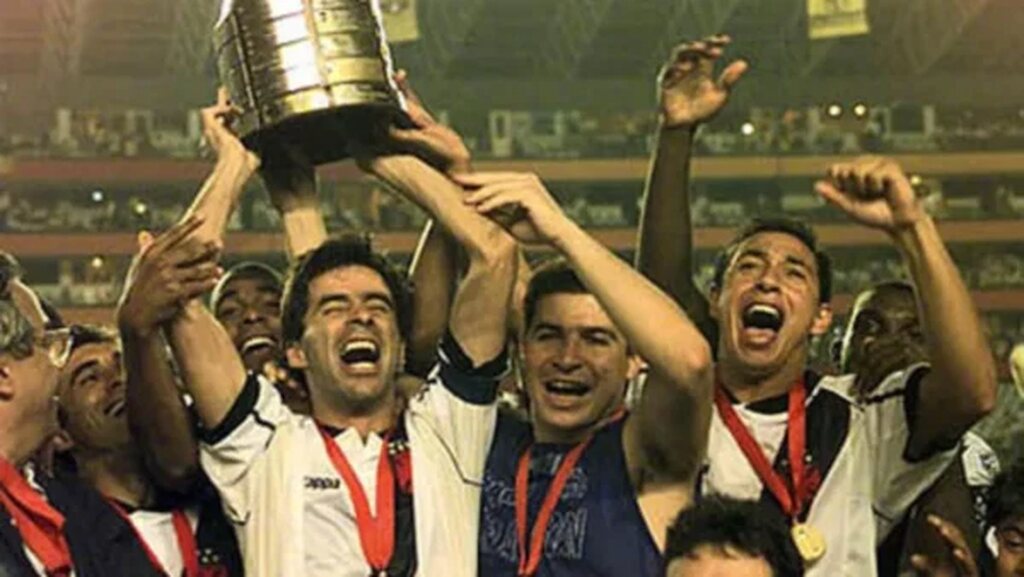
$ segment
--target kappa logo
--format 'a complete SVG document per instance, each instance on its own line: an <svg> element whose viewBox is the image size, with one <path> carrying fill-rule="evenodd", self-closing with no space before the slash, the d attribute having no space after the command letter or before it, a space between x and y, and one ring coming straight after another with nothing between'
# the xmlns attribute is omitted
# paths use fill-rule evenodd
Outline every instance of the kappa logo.
<svg viewBox="0 0 1024 577"><path fill-rule="evenodd" d="M325 477L304 477L304 485L305 489L314 490L333 490L340 489L341 485L341 481L337 478Z"/></svg>

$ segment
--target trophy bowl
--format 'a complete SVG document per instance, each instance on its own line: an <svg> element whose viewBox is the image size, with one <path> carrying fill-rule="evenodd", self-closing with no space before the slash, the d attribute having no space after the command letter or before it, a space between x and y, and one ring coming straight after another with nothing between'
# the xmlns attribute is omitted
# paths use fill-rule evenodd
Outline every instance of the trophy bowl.
<svg viewBox="0 0 1024 577"><path fill-rule="evenodd" d="M379 0L223 0L220 16L214 30L214 45L220 79L233 101L243 111L235 127L245 146L258 152L283 144L298 148L313 164L323 164L348 157L351 142L380 139L389 124L409 125L404 100L393 80L393 65L383 28Z"/></svg>

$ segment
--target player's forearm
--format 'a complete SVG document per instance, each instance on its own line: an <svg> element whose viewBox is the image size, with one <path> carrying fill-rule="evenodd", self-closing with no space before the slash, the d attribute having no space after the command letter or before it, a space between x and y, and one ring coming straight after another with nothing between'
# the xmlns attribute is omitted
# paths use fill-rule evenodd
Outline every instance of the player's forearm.
<svg viewBox="0 0 1024 577"><path fill-rule="evenodd" d="M198 215L203 217L204 223L196 234L205 240L222 241L230 217L248 180L256 170L243 155L229 154L218 159L211 173L205 181L185 216Z"/></svg>
<svg viewBox="0 0 1024 577"><path fill-rule="evenodd" d="M510 305L518 261L516 243L509 237L496 237L494 243L485 251L470 253L467 271L457 288L452 307L449 327L455 339L473 362L474 366L479 366L495 358L505 349L507 342Z"/></svg>
<svg viewBox="0 0 1024 577"><path fill-rule="evenodd" d="M415 287L414 296L414 321L406 366L408 371L418 376L425 376L436 362L437 346L448 324L457 273L458 246L441 227L431 220L425 226L416 252L410 266L410 273Z"/></svg>
<svg viewBox="0 0 1024 577"><path fill-rule="evenodd" d="M317 248L325 242L328 236L322 212L318 203L314 203L310 205L293 208L281 213L281 218L286 240L286 250L291 263L304 254Z"/></svg>
<svg viewBox="0 0 1024 577"><path fill-rule="evenodd" d="M168 338L185 384L195 402L195 408L205 428L210 429L220 424L233 405L245 382L245 370L236 348L223 328L200 301L191 301L171 324L168 333Z"/></svg>
<svg viewBox="0 0 1024 577"><path fill-rule="evenodd" d="M374 173L428 213L451 235L466 252L468 258L480 257L487 258L494 242L505 234L498 225L478 214L463 202L463 192L461 187L416 157L410 156L393 156L376 159L373 163Z"/></svg>
<svg viewBox="0 0 1024 577"><path fill-rule="evenodd" d="M992 409L996 396L996 373L990 349L970 295L931 218L924 218L918 224L895 234L894 239L901 252L916 287L922 323L936 384L944 389L940 394L951 395L956 404L976 418ZM923 395L931 394L922 390Z"/></svg>
<svg viewBox="0 0 1024 577"><path fill-rule="evenodd" d="M146 458L149 471L159 485L166 490L184 492L193 484L199 473L198 446L191 421L170 365L163 337L159 331L142 334L122 328L121 335L127 380L126 395L129 422Z"/></svg>
<svg viewBox="0 0 1024 577"><path fill-rule="evenodd" d="M711 368L711 350L704 337L678 304L651 282L568 219L565 231L556 241L556 246L567 258L583 282L602 304L609 315L641 357L675 383L697 383Z"/></svg>

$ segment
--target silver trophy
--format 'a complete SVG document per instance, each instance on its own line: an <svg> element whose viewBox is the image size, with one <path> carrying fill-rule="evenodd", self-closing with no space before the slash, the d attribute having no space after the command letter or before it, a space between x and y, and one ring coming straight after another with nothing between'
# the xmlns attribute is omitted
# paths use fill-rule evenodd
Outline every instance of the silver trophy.
<svg viewBox="0 0 1024 577"><path fill-rule="evenodd" d="M347 157L351 140L366 142L390 124L407 124L404 100L393 80L393 66L382 23L379 0L224 0L214 32L215 50L221 82L226 86L234 103L244 110L236 128L245 145L258 151L284 144L298 148L316 165Z"/></svg>

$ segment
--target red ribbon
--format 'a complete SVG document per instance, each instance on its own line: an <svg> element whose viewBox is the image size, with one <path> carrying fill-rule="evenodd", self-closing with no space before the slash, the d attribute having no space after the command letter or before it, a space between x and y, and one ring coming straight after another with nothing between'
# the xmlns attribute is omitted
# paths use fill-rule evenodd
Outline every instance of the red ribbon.
<svg viewBox="0 0 1024 577"><path fill-rule="evenodd" d="M65 517L49 503L36 491L13 465L0 457L0 502L13 518L24 544L43 565L47 576L52 577L65 577L71 574L73 566L70 549L63 532Z"/></svg>
<svg viewBox="0 0 1024 577"><path fill-rule="evenodd" d="M803 512L811 497L811 479L806 470L804 461L806 437L806 391L802 378L788 393L788 454L792 476L792 493L781 475L775 471L762 451L758 443L741 420L721 385L715 388L715 402L721 418L757 475L775 498L786 515L795 521Z"/></svg>
<svg viewBox="0 0 1024 577"><path fill-rule="evenodd" d="M593 439L594 432L567 452L560 463L539 511L532 531L528 536L528 497L529 469L531 458L532 446L528 447L519 457L515 480L515 508L519 559L517 577L532 577L537 572L543 553L543 547L547 530L556 507L574 468ZM625 416L625 411L620 409L608 419L604 426L619 420ZM527 542L529 538L529 549L527 552Z"/></svg>
<svg viewBox="0 0 1024 577"><path fill-rule="evenodd" d="M334 467L347 486L355 511L360 540L364 555L374 573L384 573L390 563L395 548L394 519L395 512L394 475L388 452L388 436L383 437L378 465L376 499L376 516L371 515L367 497L359 480L344 454L337 446L333 438L323 425L317 425L325 445L327 453Z"/></svg>
<svg viewBox="0 0 1024 577"><path fill-rule="evenodd" d="M186 514L183 510L174 510L172 514L172 521L178 546L182 554L185 577L199 577L200 571L197 543ZM156 555L123 507L116 501L108 498L108 501L118 514L124 519L135 534L137 539L142 546L150 562L157 571L165 575L172 577Z"/></svg>

